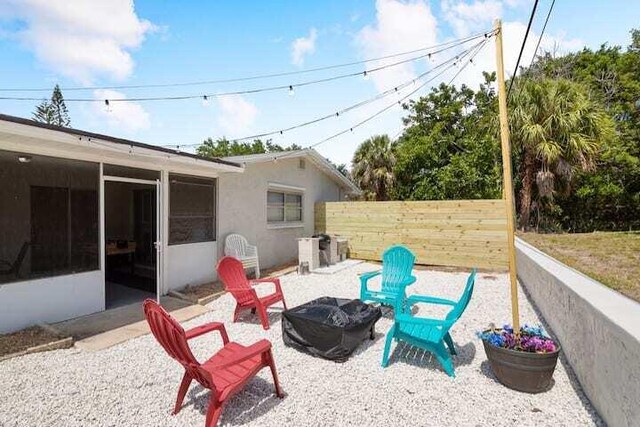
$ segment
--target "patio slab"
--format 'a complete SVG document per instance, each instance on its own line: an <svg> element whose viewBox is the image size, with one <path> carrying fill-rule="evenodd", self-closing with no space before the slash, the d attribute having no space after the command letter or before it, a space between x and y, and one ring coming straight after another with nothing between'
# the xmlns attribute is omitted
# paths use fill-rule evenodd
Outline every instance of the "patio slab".
<svg viewBox="0 0 640 427"><path fill-rule="evenodd" d="M225 321L230 339L248 345L264 337L272 342L275 361L285 394L284 399L275 398L270 372L266 368L227 404L221 418L221 425L279 426L410 425L430 426L489 425L495 426L602 425L600 418L584 395L565 359L561 358L555 373L553 387L545 393L532 395L507 389L497 382L490 369L480 342L474 334L491 322L499 324L510 320L509 281L504 274L479 274L475 291L467 310L451 332L459 354L454 359L456 378L448 377L431 355L404 345L394 346L389 368L380 367L385 335L392 324L392 317L388 312L377 323L375 340L363 343L346 363L340 364L314 357L283 345L281 336L280 311L277 306L270 309L271 330L263 331L257 318L247 311L238 323L231 323L234 301L230 295L224 295L207 306L210 312L182 324L186 329L209 321ZM151 336L147 335L90 354L75 348L23 356L0 363L4 384L0 391L0 426L32 425L152 425L157 426L200 425L204 423L209 393L198 385L192 385L186 397L184 407L177 416L170 415L183 371L182 367L169 357ZM324 295L356 299L359 293L358 273L378 269L377 265L365 263L333 274L285 275L281 280L287 304L292 307ZM414 271L418 279L409 292L457 299L463 289L467 274L435 271ZM211 333L190 341L195 357L204 361L222 344L218 333ZM523 323L536 323L540 320L522 292L521 315ZM421 305L418 315L438 315L437 310Z"/></svg>
<svg viewBox="0 0 640 427"><path fill-rule="evenodd" d="M72 336L75 340L74 346L85 351L98 351L140 336L149 333L149 329L143 314L141 302L131 304L50 325L51 328L64 336ZM178 321L182 322L204 314L209 310L205 307L189 303L180 299L171 297L161 297L161 303Z"/></svg>

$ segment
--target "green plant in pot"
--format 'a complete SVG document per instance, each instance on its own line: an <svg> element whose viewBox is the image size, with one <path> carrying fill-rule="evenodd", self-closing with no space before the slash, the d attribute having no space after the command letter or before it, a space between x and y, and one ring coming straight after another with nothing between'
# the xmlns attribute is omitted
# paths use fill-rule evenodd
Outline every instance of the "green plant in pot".
<svg viewBox="0 0 640 427"><path fill-rule="evenodd" d="M520 328L520 332L516 334L510 325L506 325L501 328L492 327L477 334L483 342L484 348L494 374L501 383L512 389L532 393L537 393L545 391L550 387L554 370L556 365L560 347L552 338L548 336L541 326L536 327L525 325Z"/></svg>

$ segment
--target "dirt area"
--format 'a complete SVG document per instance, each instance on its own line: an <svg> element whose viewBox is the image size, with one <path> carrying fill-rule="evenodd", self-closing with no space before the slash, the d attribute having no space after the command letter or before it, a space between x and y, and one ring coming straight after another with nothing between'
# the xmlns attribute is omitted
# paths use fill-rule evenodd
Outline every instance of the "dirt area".
<svg viewBox="0 0 640 427"><path fill-rule="evenodd" d="M38 326L34 326L8 334L4 334L0 335L0 357L10 354L26 350L29 348L48 343L64 338Z"/></svg>
<svg viewBox="0 0 640 427"><path fill-rule="evenodd" d="M596 232L592 233L570 234L548 234L522 233L518 236L551 256L635 300L640 302L640 283L637 279L640 275L640 232Z"/></svg>
<svg viewBox="0 0 640 427"><path fill-rule="evenodd" d="M224 291L224 288L221 282L217 281L194 286L188 286L180 290L179 292L184 295L191 299L196 300L202 298Z"/></svg>
<svg viewBox="0 0 640 427"><path fill-rule="evenodd" d="M188 286L181 290L179 292L191 299L195 300L219 293L224 291L224 287L220 281L216 281L195 286ZM296 270L296 262L290 262L268 269L262 270L261 278L278 277ZM251 279L252 275L249 276ZM248 270L249 275L250 270Z"/></svg>

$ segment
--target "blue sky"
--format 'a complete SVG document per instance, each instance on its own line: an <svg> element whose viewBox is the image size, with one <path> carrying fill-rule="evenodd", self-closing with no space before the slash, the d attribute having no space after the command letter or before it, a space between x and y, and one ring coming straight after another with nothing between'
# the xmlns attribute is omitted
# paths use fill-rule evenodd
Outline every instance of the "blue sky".
<svg viewBox="0 0 640 427"><path fill-rule="evenodd" d="M381 56L437 44L488 29L497 16L504 21L506 67L509 73L513 68L533 2L525 0L357 1L316 1L172 2L111 0L79 1L51 0L10 0L0 3L0 88L48 88L59 82L66 97L103 98L193 95L287 84L344 73L365 70L364 65L318 73L257 81L171 88L65 91L64 88L166 83L220 79L301 70ZM367 79L356 77L297 89L292 97L283 91L211 99L206 106L199 100L155 102L134 102L112 105L108 112L103 103L68 103L73 127L160 145L197 143L210 136L234 138L282 128L328 114L412 79L439 61L450 58L444 54L430 63L426 59L373 74ZM577 50L584 46L597 47L602 43L628 45L630 28L640 25L640 2L557 0L542 46L562 52ZM356 146L372 134L386 133L393 137L402 130L400 107L395 107L359 128L316 147L322 154L339 163L349 163ZM327 121L273 138L275 143L308 146L353 125L398 99L392 96ZM493 42L480 52L472 65L463 70L455 82L478 85L481 70L495 70ZM551 0L541 0L523 62L528 65ZM1 113L30 117L36 102L0 101ZM50 93L2 92L6 95L48 97ZM433 83L451 78L456 68Z"/></svg>

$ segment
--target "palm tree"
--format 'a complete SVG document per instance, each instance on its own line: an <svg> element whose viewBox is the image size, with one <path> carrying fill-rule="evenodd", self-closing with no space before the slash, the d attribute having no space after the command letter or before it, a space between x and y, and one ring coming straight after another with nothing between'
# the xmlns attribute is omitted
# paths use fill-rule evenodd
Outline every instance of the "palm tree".
<svg viewBox="0 0 640 427"><path fill-rule="evenodd" d="M359 146L354 155L352 163L352 176L354 181L363 191L367 199L373 199L379 201L388 200L391 189L395 183L395 178L393 171L396 162L396 158L393 149L393 144L387 135L378 135L370 138L365 141Z"/></svg>
<svg viewBox="0 0 640 427"><path fill-rule="evenodd" d="M518 168L521 181L521 189L519 195L519 225L523 230L530 226L531 211L534 204L540 209L543 204L553 200L553 196L556 191L569 192L572 178L576 169L588 170L594 167L594 161L602 141L614 135L614 128L612 120L597 103L592 100L586 90L579 84L563 79L540 79L538 80L525 80L520 84L511 100L510 123L512 137L515 149L520 151L522 162Z"/></svg>

